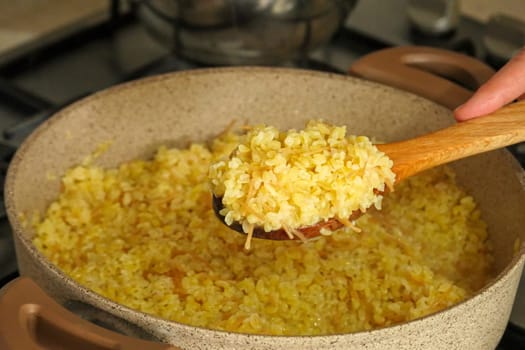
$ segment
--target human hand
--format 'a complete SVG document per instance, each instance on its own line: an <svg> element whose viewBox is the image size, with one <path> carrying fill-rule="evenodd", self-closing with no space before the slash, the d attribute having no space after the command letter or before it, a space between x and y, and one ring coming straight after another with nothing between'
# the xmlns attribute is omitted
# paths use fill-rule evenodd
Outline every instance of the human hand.
<svg viewBox="0 0 525 350"><path fill-rule="evenodd" d="M516 99L525 99L525 48L524 48L515 56L491 78L477 90L473 96L464 104L457 108L453 113L457 121L463 121L490 113Z"/></svg>

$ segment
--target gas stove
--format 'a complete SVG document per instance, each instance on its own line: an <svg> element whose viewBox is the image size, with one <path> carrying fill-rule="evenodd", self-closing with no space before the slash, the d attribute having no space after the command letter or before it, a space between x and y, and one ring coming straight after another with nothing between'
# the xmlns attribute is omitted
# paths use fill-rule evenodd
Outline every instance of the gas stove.
<svg viewBox="0 0 525 350"><path fill-rule="evenodd" d="M176 71L199 68L205 65L181 58L169 48L158 43L148 34L127 2L108 1L105 13L83 26L55 35L52 40L37 42L5 55L0 54L0 179L3 184L9 161L20 144L34 129L56 111L83 97L116 84L147 76ZM420 2L405 0L362 0L357 4L342 27L329 43L299 60L283 63L283 65L345 74L352 63L364 55L383 48L402 45L414 45L431 46L451 50L475 57L498 69L507 61L516 49L525 45L525 22L504 15L494 16L482 21L458 12L450 12L451 1L428 1L436 6L422 7ZM0 287L18 275L10 227L6 218L2 192L0 204ZM499 350L525 348L525 286L523 281L511 320L499 346ZM508 148L525 167L525 143Z"/></svg>

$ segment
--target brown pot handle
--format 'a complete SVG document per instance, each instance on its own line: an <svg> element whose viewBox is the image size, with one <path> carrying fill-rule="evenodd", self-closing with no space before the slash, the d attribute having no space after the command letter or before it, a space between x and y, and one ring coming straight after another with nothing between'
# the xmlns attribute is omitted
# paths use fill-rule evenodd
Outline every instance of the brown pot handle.
<svg viewBox="0 0 525 350"><path fill-rule="evenodd" d="M11 350L37 350L68 349L82 350L86 349L101 350L141 350L145 349L158 350L180 350L180 348L166 344L143 340L119 334L98 326L75 315L65 309L52 299L34 282L30 278L21 277L12 281L0 290L0 349Z"/></svg>
<svg viewBox="0 0 525 350"><path fill-rule="evenodd" d="M349 72L352 75L402 89L424 97L449 108L454 109L465 102L472 94L478 88L494 74L494 70L489 66L474 58L458 53L447 50L427 47L413 46L401 46L377 51L362 57L351 66Z"/></svg>

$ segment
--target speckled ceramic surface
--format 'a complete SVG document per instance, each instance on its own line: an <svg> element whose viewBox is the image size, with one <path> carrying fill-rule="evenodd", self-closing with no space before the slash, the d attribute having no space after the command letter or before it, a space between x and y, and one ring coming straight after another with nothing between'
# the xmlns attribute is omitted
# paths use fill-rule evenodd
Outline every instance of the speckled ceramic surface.
<svg viewBox="0 0 525 350"><path fill-rule="evenodd" d="M31 277L60 302L76 301L96 306L112 317L116 316L137 325L150 338L175 344L184 349L383 349L494 349L506 326L525 259L523 245L518 255L512 253L517 237L525 242L525 178L520 167L506 151L499 151L473 157L455 164L461 183L468 188L479 203L495 246L497 278L472 298L454 307L416 321L369 332L328 336L304 337L280 337L234 334L191 327L149 316L111 302L80 286L60 272L38 253L31 243L32 230L23 226L17 213L42 211L57 194L60 177L68 167L76 164L103 142L112 141L111 148L98 160L101 165L110 166L139 157L149 157L160 144L183 145L192 140L204 140L222 131L232 120L269 123L282 127L301 127L306 120L321 117L338 124L346 124L350 133L369 135L388 141L403 139L453 124L451 112L419 97L387 87L348 77L294 70L262 68L236 68L184 72L156 77L128 84L98 93L63 110L39 128L20 149L11 164L6 182L6 195L9 218L14 228L19 263L22 274Z"/></svg>

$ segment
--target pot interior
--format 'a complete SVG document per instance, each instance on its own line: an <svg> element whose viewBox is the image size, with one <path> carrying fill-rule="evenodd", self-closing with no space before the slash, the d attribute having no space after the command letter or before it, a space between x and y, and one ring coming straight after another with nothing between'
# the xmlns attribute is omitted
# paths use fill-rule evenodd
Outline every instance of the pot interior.
<svg viewBox="0 0 525 350"><path fill-rule="evenodd" d="M68 168L79 163L102 144L109 143L109 148L95 161L107 168L137 158L149 158L160 145L185 146L191 141L204 141L225 130L234 120L236 125L265 123L275 125L283 129L292 127L301 128L307 120L321 118L336 124L346 124L348 133L372 136L385 141L401 140L444 127L454 122L450 111L420 97L384 86L350 77L288 69L256 68L236 68L184 72L151 78L113 88L96 94L72 105L41 126L20 149L12 163L8 175L6 191L9 216L17 235L21 235L29 247L33 229L22 224L19 214L41 213L57 195L60 187L60 178ZM516 238L524 239L525 216L524 173L508 152L496 151L453 163L459 180L475 198L489 227L489 233L494 245L495 273L501 272L510 262L514 255Z"/></svg>

